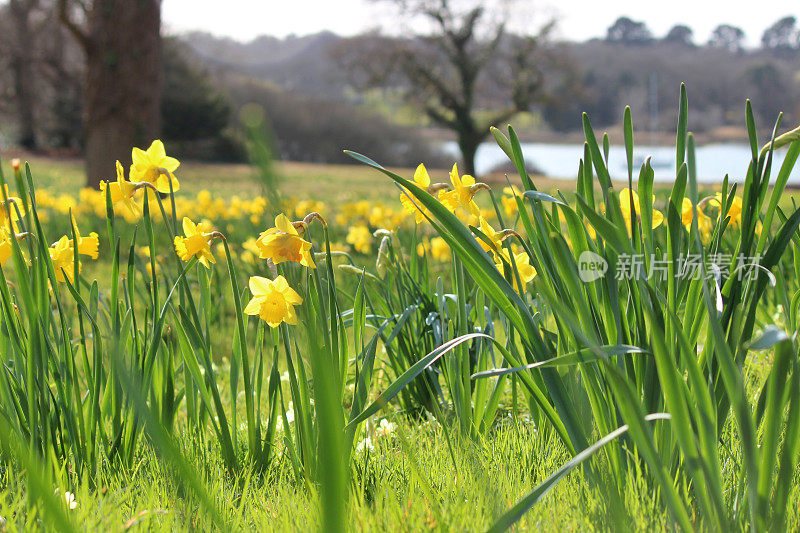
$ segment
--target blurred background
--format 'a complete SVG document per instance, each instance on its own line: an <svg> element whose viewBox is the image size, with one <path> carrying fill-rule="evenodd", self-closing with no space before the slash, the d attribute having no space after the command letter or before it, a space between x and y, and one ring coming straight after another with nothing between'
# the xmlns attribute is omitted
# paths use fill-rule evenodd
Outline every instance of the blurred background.
<svg viewBox="0 0 800 533"><path fill-rule="evenodd" d="M621 139L620 121L625 104L632 108L640 155L653 155L657 173L671 166L679 85L686 82L690 100L690 127L699 141L700 177L718 181L730 169L744 169L749 158L743 117L744 101L751 98L760 129L767 135L783 110L783 131L800 123L800 26L790 4L720 9L698 2L629 3L612 1L599 5L457 0L354 0L284 3L280 2L165 0L0 0L0 155L82 159L88 186L112 174L115 159L130 164L130 146L147 147L153 138L163 138L169 153L181 159L233 163L248 161L248 140L255 128L269 141L275 159L328 165L348 163L343 147L362 152L387 165L410 168L422 161L437 169L457 159L465 172L481 175L504 171L502 154L490 145L489 127L513 123L525 145L532 169L555 178L573 178L583 149L581 113L588 112L595 129L608 131L612 142ZM612 150L611 160L622 162L621 153Z"/></svg>

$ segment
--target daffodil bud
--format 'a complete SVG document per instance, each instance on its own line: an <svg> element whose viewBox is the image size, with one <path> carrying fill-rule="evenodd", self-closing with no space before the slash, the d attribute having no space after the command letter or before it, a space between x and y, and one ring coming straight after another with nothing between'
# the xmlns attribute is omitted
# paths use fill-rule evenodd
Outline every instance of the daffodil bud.
<svg viewBox="0 0 800 533"><path fill-rule="evenodd" d="M362 274L375 280L376 281L381 282L380 278L369 272L365 270L359 269L359 268L349 264L343 264L338 267L342 272L355 275L361 276Z"/></svg>
<svg viewBox="0 0 800 533"><path fill-rule="evenodd" d="M388 235L384 235L381 241L378 252L376 263L376 269L379 277L383 278L385 275L388 268L391 264L391 261L389 255L389 251L390 239ZM376 230L376 237L378 232Z"/></svg>

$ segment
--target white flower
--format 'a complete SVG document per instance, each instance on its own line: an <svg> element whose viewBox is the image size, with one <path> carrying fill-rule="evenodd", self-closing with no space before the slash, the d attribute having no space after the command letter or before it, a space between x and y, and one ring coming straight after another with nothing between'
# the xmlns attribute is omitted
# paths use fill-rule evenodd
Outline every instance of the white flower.
<svg viewBox="0 0 800 533"><path fill-rule="evenodd" d="M290 380L288 371L284 371L281 375L280 379L282 380L280 381L288 381Z"/></svg>
<svg viewBox="0 0 800 533"><path fill-rule="evenodd" d="M360 441L356 447L356 452L360 454L366 451L370 452L374 451L374 447L370 438L371 437L367 437Z"/></svg>
<svg viewBox="0 0 800 533"><path fill-rule="evenodd" d="M67 491L64 495L64 498L67 505L70 510L74 510L78 505L78 504L74 495L72 492Z"/></svg>
<svg viewBox="0 0 800 533"><path fill-rule="evenodd" d="M286 418L288 422L288 423L292 423L294 420L294 413L293 409L289 409L286 413Z"/></svg>
<svg viewBox="0 0 800 533"><path fill-rule="evenodd" d="M393 423L388 421L387 419L383 419L375 430L376 435L383 436L387 436L392 434L396 430L397 425Z"/></svg>
<svg viewBox="0 0 800 533"><path fill-rule="evenodd" d="M69 510L73 510L77 508L78 504L74 494L70 491L66 491L63 496L66 505ZM56 495L60 494L60 489L56 488L54 492L55 496Z"/></svg>

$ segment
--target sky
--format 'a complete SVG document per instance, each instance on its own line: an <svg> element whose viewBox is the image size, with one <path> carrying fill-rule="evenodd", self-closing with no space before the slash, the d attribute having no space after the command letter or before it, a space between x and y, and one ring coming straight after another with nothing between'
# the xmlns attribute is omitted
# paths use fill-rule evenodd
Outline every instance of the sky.
<svg viewBox="0 0 800 533"><path fill-rule="evenodd" d="M562 39L579 41L604 36L607 28L620 16L624 15L638 21L644 21L656 37L662 36L676 23L686 24L693 29L696 43L704 43L718 24L725 23L740 27L745 31L748 46L758 46L763 30L783 16L794 15L800 20L800 8L796 2L782 2L762 3L757 10L748 2L726 2L702 0L649 0L629 1L619 0L587 1L521 0L516 3L523 14L521 26L537 26L554 17L558 20L556 35ZM402 32L392 15L387 13L387 5L366 0L163 0L162 17L165 29L171 33L200 30L246 42L261 34L282 37L292 34L301 35L327 30L344 35L352 35L382 26L390 31Z"/></svg>

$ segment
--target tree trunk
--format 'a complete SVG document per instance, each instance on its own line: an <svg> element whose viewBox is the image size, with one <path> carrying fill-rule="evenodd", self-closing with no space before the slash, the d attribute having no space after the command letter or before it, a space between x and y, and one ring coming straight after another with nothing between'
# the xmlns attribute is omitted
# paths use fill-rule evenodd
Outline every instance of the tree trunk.
<svg viewBox="0 0 800 533"><path fill-rule="evenodd" d="M481 139L474 135L459 133L458 138L458 143L459 149L462 155L462 163L463 167L461 171L462 174L468 174L477 178L475 171L475 161L476 153L482 139Z"/></svg>
<svg viewBox="0 0 800 533"><path fill-rule="evenodd" d="M37 148L35 129L35 117L34 113L35 101L34 95L35 91L33 76L33 59L31 55L33 50L32 33L30 26L30 15L33 5L30 1L13 0L9 3L14 25L14 56L12 60L12 70L14 81L14 93L18 124L18 143L21 147L32 150Z"/></svg>
<svg viewBox="0 0 800 533"><path fill-rule="evenodd" d="M87 56L85 127L87 186L97 187L100 180L113 176L117 159L126 167L131 164L131 150L133 146L147 147L160 133L160 105L162 78L160 28L160 0L95 0L88 16L88 30L84 44Z"/></svg>

